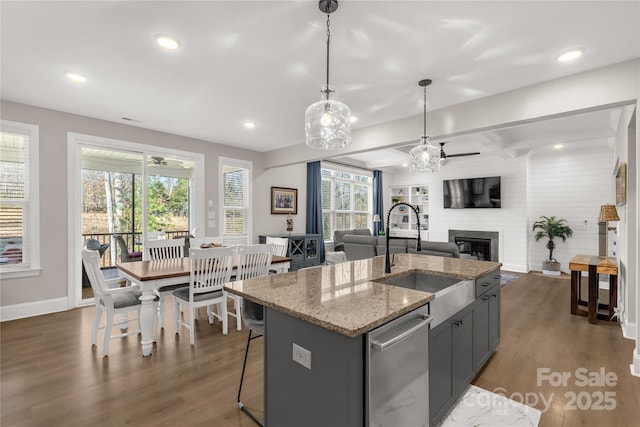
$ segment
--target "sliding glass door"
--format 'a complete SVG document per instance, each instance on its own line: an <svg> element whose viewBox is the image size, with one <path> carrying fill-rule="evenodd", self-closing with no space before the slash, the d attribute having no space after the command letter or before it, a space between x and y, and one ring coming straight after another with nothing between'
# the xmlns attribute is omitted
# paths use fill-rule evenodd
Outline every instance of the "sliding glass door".
<svg viewBox="0 0 640 427"><path fill-rule="evenodd" d="M142 221L142 181L143 171L142 154L99 147L83 146L81 150L82 168L82 204L81 237L83 246L92 249L98 249L101 254L101 266L104 270L115 265L119 255L122 260L122 248L126 247L128 251L134 251L136 244L141 239ZM88 279L83 272L82 289L83 299L93 297ZM116 243L115 236L120 236L124 242L120 249Z"/></svg>
<svg viewBox="0 0 640 427"><path fill-rule="evenodd" d="M150 233L161 233L165 238L187 237L199 226L198 210L196 206L202 206L193 195L197 176L196 167L203 162L197 157L190 157L188 152L182 155L171 150L162 150L155 147L151 150L146 150L147 146L142 146L140 151L124 149L117 144L94 144L90 142L79 142L76 148L78 154L79 202L81 208L78 220L79 228L75 248L87 247L101 252L101 267L105 278L117 274L116 263L139 258L143 249L142 244ZM76 301L82 302L94 297L80 261L77 267L82 279L76 286Z"/></svg>

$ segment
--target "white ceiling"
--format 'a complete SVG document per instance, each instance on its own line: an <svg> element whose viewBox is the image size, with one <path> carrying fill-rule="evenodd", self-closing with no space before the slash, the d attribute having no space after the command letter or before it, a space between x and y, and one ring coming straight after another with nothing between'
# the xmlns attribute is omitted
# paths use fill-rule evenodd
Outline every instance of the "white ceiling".
<svg viewBox="0 0 640 427"><path fill-rule="evenodd" d="M4 99L265 152L304 142L304 110L319 98L325 75L325 16L318 9L316 1L141 1L25 2L1 1L1 95ZM369 126L422 113L422 92L416 83L425 77L435 81L428 89L429 109L437 109L560 77L640 57L640 1L495 1L343 1L331 18L331 83L337 98L348 104L359 119L354 128ZM456 138L446 145L447 154L470 151L494 152L511 157L540 144L612 137L611 115L616 112L605 111L580 117L562 119ZM153 36L158 33L176 34L183 46L176 52L167 53L154 44ZM555 56L573 46L586 48L583 56L573 63L558 63ZM68 82L62 74L70 69L88 76L86 84ZM353 159L371 165L382 156L378 153L363 154ZM253 131L242 128L245 120L257 123ZM422 132L416 128L416 140Z"/></svg>

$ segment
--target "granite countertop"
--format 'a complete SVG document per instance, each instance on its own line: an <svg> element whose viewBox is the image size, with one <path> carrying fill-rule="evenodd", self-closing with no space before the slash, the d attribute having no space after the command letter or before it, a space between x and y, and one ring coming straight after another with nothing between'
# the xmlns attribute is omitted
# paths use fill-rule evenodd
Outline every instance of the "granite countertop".
<svg viewBox="0 0 640 427"><path fill-rule="evenodd" d="M224 288L229 292L255 302L349 337L356 337L372 330L431 301L434 297L433 293L420 291L382 284L378 280L417 271L472 280L500 267L501 263L398 253L394 258L395 263L390 274L384 274L384 256L297 271L284 274L266 276L248 280L227 283Z"/></svg>

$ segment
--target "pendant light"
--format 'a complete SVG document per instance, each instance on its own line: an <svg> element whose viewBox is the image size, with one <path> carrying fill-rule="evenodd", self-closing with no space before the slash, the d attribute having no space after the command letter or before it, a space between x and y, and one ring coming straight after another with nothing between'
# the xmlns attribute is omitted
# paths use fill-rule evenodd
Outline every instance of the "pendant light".
<svg viewBox="0 0 640 427"><path fill-rule="evenodd" d="M327 15L326 48L327 55L326 84L321 91L322 99L308 107L305 113L305 143L310 147L325 150L331 150L343 148L351 143L351 112L348 106L338 101L330 99L330 95L334 92L329 85L329 57L330 35L330 14L338 8L338 0L320 0L319 9Z"/></svg>
<svg viewBox="0 0 640 427"><path fill-rule="evenodd" d="M413 173L434 173L438 171L440 166L440 150L429 143L429 138L426 132L426 113L427 107L426 92L426 88L433 82L429 79L424 79L419 82L419 86L424 87L424 103L423 134L419 145L410 150L410 165L409 170Z"/></svg>

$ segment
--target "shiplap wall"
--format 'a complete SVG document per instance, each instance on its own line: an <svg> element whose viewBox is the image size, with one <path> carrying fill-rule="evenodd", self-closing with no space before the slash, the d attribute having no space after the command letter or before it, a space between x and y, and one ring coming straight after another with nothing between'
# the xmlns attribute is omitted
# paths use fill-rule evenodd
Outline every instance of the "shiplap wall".
<svg viewBox="0 0 640 427"><path fill-rule="evenodd" d="M611 166L613 153L604 143L598 147L573 144L576 148L565 150L540 150L528 157L504 159L488 154L463 158L449 159L446 165L437 174L426 176L407 174L399 174L387 177L384 186L416 184L429 185L430 201L429 211L430 217L429 241L448 241L448 229L500 231L500 260L503 264L503 270L523 272L531 270L540 270L542 261L549 256L545 241L536 242L531 226L542 215L565 218L574 231L573 237L564 242L559 241L553 256L562 263L563 271L568 272L568 261L578 253L598 254L598 217L601 204L615 202L614 187ZM502 209L443 209L442 180L447 179L466 178L501 175ZM385 201L385 209L389 208L388 197Z"/></svg>
<svg viewBox="0 0 640 427"><path fill-rule="evenodd" d="M598 254L598 218L601 205L609 203L615 204L614 182L612 167L612 150L606 146L583 149L579 146L574 149L536 152L530 156L527 181L529 227L529 264L531 269L540 270L542 261L548 257L545 240L535 241L531 226L541 215L565 218L573 231L573 236L565 242L559 241L553 256L561 262L563 271L568 272L568 263L575 254ZM609 246L614 245L610 239Z"/></svg>
<svg viewBox="0 0 640 427"><path fill-rule="evenodd" d="M527 188L526 178L527 158L504 159L491 154L449 159L437 174L431 175L398 174L385 179L384 186L415 184L428 185L430 202L429 207L429 241L448 241L448 229L467 230L496 231L500 233L499 261L503 263L503 270L524 272L528 271L527 262ZM486 176L501 176L502 209L443 209L443 180L449 179L483 177ZM385 202L385 209L390 208L388 198Z"/></svg>

